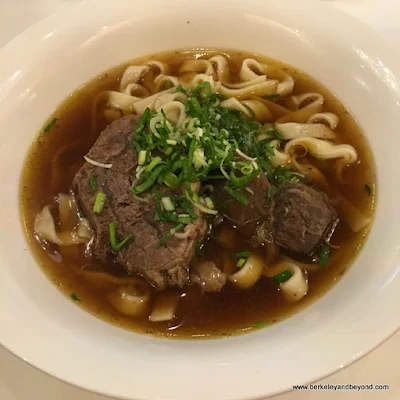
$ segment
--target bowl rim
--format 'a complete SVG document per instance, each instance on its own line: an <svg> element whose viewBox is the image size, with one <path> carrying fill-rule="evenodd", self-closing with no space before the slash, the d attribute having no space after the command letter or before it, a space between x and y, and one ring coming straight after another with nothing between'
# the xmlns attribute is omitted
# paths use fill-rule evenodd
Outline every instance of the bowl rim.
<svg viewBox="0 0 400 400"><path fill-rule="evenodd" d="M20 34L4 46L0 51L0 57L4 56L8 57L15 52L21 51L22 47L26 46L25 42L33 43L39 41L46 35L56 30L57 25L62 23L66 20L82 13L86 13L95 3L97 8L102 3L106 4L107 0L100 0L96 1L90 1L72 5L68 10L60 11L49 17L39 22ZM370 40L378 41L382 52L386 52L385 61L392 71L394 71L396 76L400 76L398 64L393 54L391 54L391 46L387 44L384 40L378 39L379 35L371 28L352 17L333 7L325 3L316 3L311 0L307 0L302 4L313 8L313 12L322 13L329 12L333 17L341 20L346 24L351 24L354 29L358 29L362 31L364 35L364 44L368 48ZM3 343L0 335L0 344L15 355L34 367L49 375L54 376L63 381L80 387L86 390L101 394L106 394L110 396L116 396L112 393L99 392L95 389L64 378L63 376L58 376L39 365L40 363L26 359L17 349L13 349ZM400 327L400 320L396 328L386 332L385 336L375 346L358 353L356 357L353 357L343 365L311 379L308 381L311 382L324 378L341 369L350 365L376 348L394 334ZM147 5L160 3L163 0L149 0ZM231 4L233 1L223 0L219 0L218 3L223 4ZM0 84L6 76L1 73L3 72L0 66ZM281 390L267 395L272 396L285 392ZM125 7L129 0L124 0L119 7ZM178 0L182 4L189 4L189 0ZM262 0L253 0L258 7ZM287 3L291 3L295 4L297 0L287 0ZM248 397L248 399L260 399L265 397ZM248 5L249 9L257 7ZM120 398L132 398L130 397L120 396ZM1 91L0 93L0 103L1 101ZM286 390L290 390L289 386Z"/></svg>

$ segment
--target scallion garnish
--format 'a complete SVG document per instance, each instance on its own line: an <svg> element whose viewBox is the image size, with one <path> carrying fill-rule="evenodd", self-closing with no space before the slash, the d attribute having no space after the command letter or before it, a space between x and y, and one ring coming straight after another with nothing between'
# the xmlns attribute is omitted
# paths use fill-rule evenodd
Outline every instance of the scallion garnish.
<svg viewBox="0 0 400 400"><path fill-rule="evenodd" d="M364 187L365 190L369 197L370 195L371 197L372 191L371 187L367 184L365 184Z"/></svg>
<svg viewBox="0 0 400 400"><path fill-rule="evenodd" d="M177 217L177 221L182 224L187 225L191 223L191 219L189 215L187 214L179 214Z"/></svg>
<svg viewBox="0 0 400 400"><path fill-rule="evenodd" d="M263 328L269 324L265 321L256 321L254 324L254 328L259 329Z"/></svg>
<svg viewBox="0 0 400 400"><path fill-rule="evenodd" d="M285 282L290 279L293 275L293 273L292 271L288 269L274 276L273 277L272 279L278 284L284 283Z"/></svg>
<svg viewBox="0 0 400 400"><path fill-rule="evenodd" d="M162 163L162 161L161 157L157 156L145 167L145 171L147 172L151 172L155 167L161 163Z"/></svg>
<svg viewBox="0 0 400 400"><path fill-rule="evenodd" d="M169 172L165 175L164 180L164 184L171 188L178 188L181 184L181 182L179 178L172 172Z"/></svg>
<svg viewBox="0 0 400 400"><path fill-rule="evenodd" d="M207 197L203 200L205 200L205 204L207 208L211 209L211 210L215 208L213 200L209 197Z"/></svg>
<svg viewBox="0 0 400 400"><path fill-rule="evenodd" d="M104 209L106 201L106 197L105 193L101 192L98 192L96 196L95 203L94 202L93 212L97 214L100 214Z"/></svg>
<svg viewBox="0 0 400 400"><path fill-rule="evenodd" d="M196 242L195 247L195 251L196 255L200 257L204 255L204 244L200 243L201 242Z"/></svg>
<svg viewBox="0 0 400 400"><path fill-rule="evenodd" d="M133 234L128 234L122 241L118 241L116 233L116 224L113 222L109 224L109 234L111 247L113 251L118 251L123 247L125 246L128 241L134 238Z"/></svg>
<svg viewBox="0 0 400 400"><path fill-rule="evenodd" d="M147 190L153 185L159 175L160 174L168 169L168 167L166 166L161 165L152 171L147 180L140 185L133 188L132 189L133 194L139 194L146 191Z"/></svg>
<svg viewBox="0 0 400 400"><path fill-rule="evenodd" d="M244 195L226 185L225 184L224 189L224 190L229 194L236 200L240 202L241 204L246 205L247 205L249 201L247 197Z"/></svg>
<svg viewBox="0 0 400 400"><path fill-rule="evenodd" d="M80 300L76 294L77 293L71 293L71 294L70 296L73 301L80 301Z"/></svg>
<svg viewBox="0 0 400 400"><path fill-rule="evenodd" d="M180 223L173 228L168 231L168 232L160 241L156 246L156 250L157 249L165 245L166 242L176 233L185 226L183 225L185 224Z"/></svg>
<svg viewBox="0 0 400 400"><path fill-rule="evenodd" d="M323 244L321 247L319 257L319 263L321 267L325 267L327 265L329 258L330 252L330 248L327 244Z"/></svg>
<svg viewBox="0 0 400 400"><path fill-rule="evenodd" d="M51 129L56 123L58 119L59 118L53 118L53 120L49 123L48 123L44 129L44 133L45 131L46 133L50 131Z"/></svg>
<svg viewBox="0 0 400 400"><path fill-rule="evenodd" d="M141 150L139 153L138 160L138 164L140 165L144 165L146 161L147 153L147 151L145 150Z"/></svg>
<svg viewBox="0 0 400 400"><path fill-rule="evenodd" d="M97 180L97 176L91 176L89 181L89 185L92 191L95 192L97 189L98 185Z"/></svg>
<svg viewBox="0 0 400 400"><path fill-rule="evenodd" d="M175 207L172 202L170 197L164 197L161 199L164 209L167 211L174 211L175 209Z"/></svg>
<svg viewBox="0 0 400 400"><path fill-rule="evenodd" d="M272 187L268 187L267 191L266 189L265 198L266 202L270 202L272 200L273 196L273 191Z"/></svg>
<svg viewBox="0 0 400 400"><path fill-rule="evenodd" d="M236 266L239 268L242 268L245 264L247 260L247 258L240 258L237 262Z"/></svg>
<svg viewBox="0 0 400 400"><path fill-rule="evenodd" d="M246 258L250 255L250 251L245 250L247 251L243 251L235 253L234 256L236 258Z"/></svg>

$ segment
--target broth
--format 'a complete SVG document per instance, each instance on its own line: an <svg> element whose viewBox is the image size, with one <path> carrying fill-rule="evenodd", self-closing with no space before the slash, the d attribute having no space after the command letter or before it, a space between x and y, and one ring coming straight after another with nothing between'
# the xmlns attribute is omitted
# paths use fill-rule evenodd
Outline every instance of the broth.
<svg viewBox="0 0 400 400"><path fill-rule="evenodd" d="M44 247L36 240L33 227L35 216L46 204L53 203L58 193L68 193L73 178L84 162L84 157L108 122L102 113L96 116L96 129L92 130L92 113L94 100L98 94L106 90L116 90L123 72L128 65L142 63L152 58L165 62L171 67L172 75L176 73L184 60L209 57L214 51L185 51L161 53L129 62L107 71L81 87L69 96L56 110L47 123L57 119L48 132L42 131L34 142L26 160L22 176L20 192L21 213L26 234L31 248L39 264L48 277L73 301L93 314L120 327L146 333L175 337L200 337L228 335L251 330L280 321L319 298L341 277L352 263L363 245L369 228L354 234L341 220L332 238L332 243L341 247L333 251L327 267L308 272L309 291L306 297L295 303L288 303L279 291L277 284L270 279L262 278L249 290L241 290L227 284L220 293L203 293L195 286L188 286L181 290L167 289L180 298L176 317L173 321L159 323L149 322L147 317L135 318L120 314L109 302L106 295L117 284L110 282L106 283L83 274L80 267L97 263L86 254L84 245L59 248L55 246ZM331 175L331 163L312 162L321 168L334 192L340 193L366 215L372 216L374 208L375 174L371 151L358 125L347 109L329 91L302 72L281 62L257 55L233 51L217 52L228 56L233 75L236 75L242 60L249 57L289 72L296 81L293 93L316 92L325 97L324 111L331 111L339 116L340 122L336 130L337 142L351 144L357 151L360 160L346 169L347 184L338 183ZM262 255L260 249L252 249L239 232L225 220L214 232L212 238L223 234L230 237L228 253L251 250ZM205 242L204 259L215 261L217 267L221 262L221 254L225 251L218 240L211 238ZM113 267L112 273L118 276L124 275L123 270ZM110 274L111 268L104 264L101 269ZM365 185L373 189L372 195L365 189ZM152 288L153 296L159 296L158 292Z"/></svg>

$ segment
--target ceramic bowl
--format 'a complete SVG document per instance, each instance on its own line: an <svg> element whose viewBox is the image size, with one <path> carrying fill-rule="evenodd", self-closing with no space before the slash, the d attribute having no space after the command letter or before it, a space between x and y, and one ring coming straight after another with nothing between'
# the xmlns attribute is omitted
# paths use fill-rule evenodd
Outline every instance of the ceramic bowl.
<svg viewBox="0 0 400 400"><path fill-rule="evenodd" d="M0 51L0 165L1 198L0 219L0 343L25 361L62 380L96 392L128 399L175 400L229 400L260 399L290 389L292 385L316 380L341 368L358 359L391 335L400 326L400 315L395 309L400 302L400 213L397 175L400 158L400 105L399 70L391 50L372 30L327 4L315 1L233 0L177 0L172 3L161 0L131 1L90 0L75 5L37 24L11 42ZM107 324L68 301L48 279L37 265L25 242L18 206L18 187L22 165L28 149L45 120L68 94L99 73L122 62L142 55L171 49L213 47L244 50L259 53L287 62L311 75L336 94L360 123L372 147L377 167L378 197L376 219L364 249L350 270L338 284L318 301L289 319L265 329L241 336L211 340L171 340L136 334Z"/></svg>

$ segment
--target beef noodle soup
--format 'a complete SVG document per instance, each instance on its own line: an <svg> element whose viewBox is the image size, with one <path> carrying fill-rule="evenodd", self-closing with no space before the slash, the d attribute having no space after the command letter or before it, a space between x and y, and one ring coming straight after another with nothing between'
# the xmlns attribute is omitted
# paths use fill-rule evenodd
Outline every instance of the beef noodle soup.
<svg viewBox="0 0 400 400"><path fill-rule="evenodd" d="M20 194L22 218L31 247L44 271L72 301L108 322L136 331L167 336L195 337L228 335L261 328L281 320L322 295L342 276L362 247L373 219L375 192L375 173L370 148L351 115L330 92L300 71L282 63L258 55L229 51L196 51L188 50L157 54L130 62L110 70L81 87L56 109L33 144L23 171Z"/></svg>

